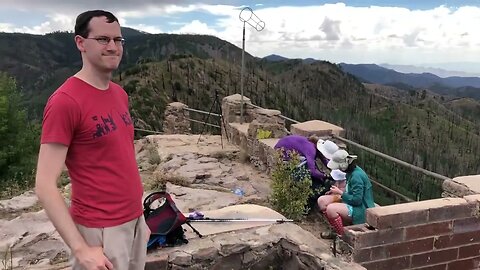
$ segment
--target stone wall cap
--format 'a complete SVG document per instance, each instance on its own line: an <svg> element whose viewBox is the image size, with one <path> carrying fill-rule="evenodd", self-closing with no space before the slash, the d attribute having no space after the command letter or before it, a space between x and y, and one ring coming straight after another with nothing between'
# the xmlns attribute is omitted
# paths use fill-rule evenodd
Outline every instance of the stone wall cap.
<svg viewBox="0 0 480 270"><path fill-rule="evenodd" d="M224 100L229 101L233 101L231 102L237 101L241 101L241 95L239 94L235 94L228 96L224 97ZM251 103L250 99L248 97L244 96L243 97L244 102L249 103Z"/></svg>
<svg viewBox="0 0 480 270"><path fill-rule="evenodd" d="M408 213L412 211L418 211L432 209L441 208L447 206L451 206L466 205L468 204L466 200L462 198L439 198L441 199L436 199L414 202L405 203L378 207L370 208L367 210L378 216L394 215L404 213Z"/></svg>
<svg viewBox="0 0 480 270"><path fill-rule="evenodd" d="M309 120L311 121L301 122L303 123L292 124L292 126L298 129L306 131L328 130L343 130L343 128L327 122L319 120Z"/></svg>
<svg viewBox="0 0 480 270"><path fill-rule="evenodd" d="M452 180L458 183L466 185L469 189L476 193L480 193L480 175L470 175L466 176L461 176L453 178Z"/></svg>
<svg viewBox="0 0 480 270"><path fill-rule="evenodd" d="M263 139L259 140L259 142L268 146L272 148L277 144L280 139L278 138L269 138L267 139Z"/></svg>
<svg viewBox="0 0 480 270"><path fill-rule="evenodd" d="M246 135L247 133L248 135L248 131L250 124L251 123L244 123L242 124L238 123L229 123L229 125L236 129L240 132Z"/></svg>
<svg viewBox="0 0 480 270"><path fill-rule="evenodd" d="M173 103L169 103L167 106L179 108L184 107L189 107L185 104L180 102L171 102Z"/></svg>
<svg viewBox="0 0 480 270"><path fill-rule="evenodd" d="M256 113L269 116L276 116L281 115L281 111L272 109L258 108L256 108L255 111Z"/></svg>

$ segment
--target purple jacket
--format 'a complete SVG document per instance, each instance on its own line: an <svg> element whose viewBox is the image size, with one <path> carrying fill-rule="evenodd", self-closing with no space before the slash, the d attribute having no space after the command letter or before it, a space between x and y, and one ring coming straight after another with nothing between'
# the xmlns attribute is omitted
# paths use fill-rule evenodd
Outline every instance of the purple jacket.
<svg viewBox="0 0 480 270"><path fill-rule="evenodd" d="M326 177L325 173L318 170L315 162L317 150L315 145L306 138L306 137L298 135L290 135L284 137L280 139L274 147L274 149L282 149L285 151L290 151L294 150L306 158L307 166L314 181L318 181L323 182ZM327 164L329 160L322 156L319 156L323 164ZM285 153L285 157L287 157Z"/></svg>

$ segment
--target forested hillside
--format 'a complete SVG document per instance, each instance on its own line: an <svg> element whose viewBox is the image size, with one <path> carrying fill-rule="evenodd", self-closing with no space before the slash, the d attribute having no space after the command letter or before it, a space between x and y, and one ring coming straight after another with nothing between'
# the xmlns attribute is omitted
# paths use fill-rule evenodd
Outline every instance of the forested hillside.
<svg viewBox="0 0 480 270"><path fill-rule="evenodd" d="M337 65L322 61L283 60L277 61L258 59L246 54L245 85L244 93L255 104L265 107L279 109L284 115L300 121L318 119L340 125L347 130L346 137L364 145L427 169L452 177L458 175L480 173L479 146L479 104L475 100L454 99L427 91L412 88L405 90L378 85L364 85L354 77L342 71ZM130 97L132 111L137 127L162 131L163 110L169 102L180 101L195 109L209 110L216 89L221 97L240 92L241 50L230 43L211 36L191 35L154 35L144 34L130 29L121 68L114 75L114 80L123 85ZM53 90L80 67L80 57L74 46L72 33L57 33L41 36L2 33L0 37L0 59L0 71L4 71L14 77L25 98L23 102L26 106L31 120L39 122L46 100ZM24 52L20 56L17 51Z"/></svg>

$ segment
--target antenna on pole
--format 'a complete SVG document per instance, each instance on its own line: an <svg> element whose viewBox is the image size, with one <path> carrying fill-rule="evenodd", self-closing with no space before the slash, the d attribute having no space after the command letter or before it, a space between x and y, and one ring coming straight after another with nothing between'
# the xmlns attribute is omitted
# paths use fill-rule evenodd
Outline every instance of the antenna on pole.
<svg viewBox="0 0 480 270"><path fill-rule="evenodd" d="M263 30L265 26L265 22L260 19L253 11L250 7L246 7L241 10L239 17L240 21L243 22L243 28L242 49L241 72L241 80L240 84L241 92L240 117L240 123L243 124L244 116L243 118L244 102L243 96L244 82L244 64L245 42L245 25L246 23L253 27L257 31L259 32Z"/></svg>

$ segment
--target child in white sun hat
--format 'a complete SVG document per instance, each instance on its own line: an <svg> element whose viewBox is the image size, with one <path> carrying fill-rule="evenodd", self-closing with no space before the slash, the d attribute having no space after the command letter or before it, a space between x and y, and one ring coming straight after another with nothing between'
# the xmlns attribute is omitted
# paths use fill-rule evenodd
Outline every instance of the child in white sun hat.
<svg viewBox="0 0 480 270"><path fill-rule="evenodd" d="M336 186L331 187L329 194L333 196L340 196L341 202L330 203L325 208L321 209L322 213L327 219L335 231L337 235L343 235L343 224L360 224L365 222L365 212L367 208L375 207L374 202L372 189L372 185L368 176L360 167L356 165L357 156L351 155L346 150L338 150L333 155L327 165L332 171L337 170L346 173L346 180L347 184L345 190L342 190ZM332 201L337 197L332 197Z"/></svg>
<svg viewBox="0 0 480 270"><path fill-rule="evenodd" d="M346 173L338 169L331 171L330 175L335 182L334 183L335 186L344 191L346 186Z"/></svg>
<svg viewBox="0 0 480 270"><path fill-rule="evenodd" d="M333 194L329 191L324 195L320 196L317 201L320 210L326 217L326 210L329 204L341 202L341 196L337 194ZM334 181L333 185L339 188L340 190L345 191L346 185L346 173L338 169L336 169L331 171L330 176ZM327 232L323 232L320 237L327 239L332 239L337 235L332 231Z"/></svg>

